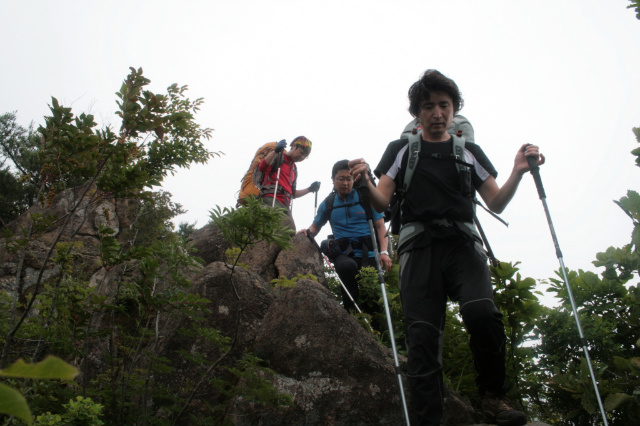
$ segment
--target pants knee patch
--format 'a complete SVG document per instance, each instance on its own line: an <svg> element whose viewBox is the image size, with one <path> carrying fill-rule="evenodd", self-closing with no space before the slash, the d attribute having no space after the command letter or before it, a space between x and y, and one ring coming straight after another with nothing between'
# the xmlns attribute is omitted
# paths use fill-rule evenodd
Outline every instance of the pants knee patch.
<svg viewBox="0 0 640 426"><path fill-rule="evenodd" d="M466 303L460 310L465 325L471 337L471 345L474 352L478 351L482 352L499 353L503 351L506 340L502 319L503 315L499 311L491 299L482 299Z"/></svg>
<svg viewBox="0 0 640 426"><path fill-rule="evenodd" d="M460 313L465 324L473 324L473 323L498 320L502 321L502 315L491 299L479 299L477 300L469 301L460 307Z"/></svg>

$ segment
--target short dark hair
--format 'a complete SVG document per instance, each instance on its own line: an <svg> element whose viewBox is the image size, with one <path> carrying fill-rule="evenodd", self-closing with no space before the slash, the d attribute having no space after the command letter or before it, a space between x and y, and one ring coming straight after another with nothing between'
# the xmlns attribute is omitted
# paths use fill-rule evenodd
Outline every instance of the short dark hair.
<svg viewBox="0 0 640 426"><path fill-rule="evenodd" d="M342 170L349 170L348 162L350 161L346 160L341 160L335 163L332 169L332 174L331 178L334 179L337 173Z"/></svg>
<svg viewBox="0 0 640 426"><path fill-rule="evenodd" d="M408 97L410 102L409 111L413 117L419 117L421 105L424 101L429 100L432 92L443 92L450 96L453 102L454 109L454 113L458 113L464 105L464 101L457 85L453 80L445 76L437 70L429 69L423 73L420 79L411 86L408 92Z"/></svg>

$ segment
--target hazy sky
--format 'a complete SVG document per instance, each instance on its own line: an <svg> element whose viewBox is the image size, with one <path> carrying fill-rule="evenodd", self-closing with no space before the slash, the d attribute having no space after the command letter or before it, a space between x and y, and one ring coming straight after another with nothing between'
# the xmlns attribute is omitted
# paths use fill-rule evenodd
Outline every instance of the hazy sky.
<svg viewBox="0 0 640 426"><path fill-rule="evenodd" d="M138 1L0 1L0 37L4 59L0 71L0 113L16 111L21 125L41 124L52 95L77 113L91 111L99 122L117 127L115 95L130 66L143 68L153 91L162 91L172 83L188 84L190 98L204 97L206 102L197 119L203 126L215 129L208 149L226 153L205 166L182 170L164 185L189 212L177 219L204 226L214 205L232 206L242 177L256 148L266 142L306 135L315 143L311 157L299 165L299 188L318 180L322 181L318 204L331 190L330 170L335 160L363 157L375 167L389 141L396 139L409 120L407 90L426 68L435 68L457 81L466 104L461 112L474 124L476 139L499 171L499 185L510 175L514 155L522 143L536 143L548 159L541 172L552 217L567 268L592 270L596 252L630 242L631 220L611 201L638 187L638 171L629 152L638 146L630 128L640 126L640 23L626 0L544 0L529 2L515 0L387 1ZM541 279L552 277L559 266L545 214L529 174L502 217L510 223L508 229L484 213L478 213L496 255L503 261L520 261L522 275ZM314 218L314 194L294 201L293 213L298 228L307 227Z"/></svg>

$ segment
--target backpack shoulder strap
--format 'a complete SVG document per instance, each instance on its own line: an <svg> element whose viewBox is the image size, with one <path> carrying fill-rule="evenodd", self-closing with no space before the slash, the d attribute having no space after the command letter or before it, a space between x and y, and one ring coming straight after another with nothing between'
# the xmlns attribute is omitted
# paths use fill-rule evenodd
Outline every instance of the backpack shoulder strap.
<svg viewBox="0 0 640 426"><path fill-rule="evenodd" d="M404 180L402 190L405 195L408 190L410 184L419 159L419 154L421 147L421 137L419 133L415 134L409 134L407 140L408 138L408 157L407 164L404 176Z"/></svg>
<svg viewBox="0 0 640 426"><path fill-rule="evenodd" d="M297 186L297 182L298 176L297 166L295 162L291 162L290 166L293 174L294 174L294 176L291 188L292 190L292 194L295 194Z"/></svg>
<svg viewBox="0 0 640 426"><path fill-rule="evenodd" d="M333 209L334 199L335 201L336 192L332 191L325 199L323 202L325 203L325 218L329 223L331 218L331 213Z"/></svg>
<svg viewBox="0 0 640 426"><path fill-rule="evenodd" d="M337 194L334 189L324 200L325 206L325 217L328 222L331 222L331 213L334 208L334 204ZM353 202L346 202L338 206L337 208L343 208L347 209L356 205L361 205L364 209L365 207L363 199L360 188L354 188L358 197L358 200Z"/></svg>
<svg viewBox="0 0 640 426"><path fill-rule="evenodd" d="M462 136L453 135L453 154L454 158L460 161L464 161L465 138ZM462 165L457 161L455 162L458 173L460 173Z"/></svg>
<svg viewBox="0 0 640 426"><path fill-rule="evenodd" d="M420 134L409 134L408 137L409 151L407 165L404 177L403 192L406 193L410 184L419 159L419 154L421 147L421 141ZM457 160L464 161L465 138L461 136L453 135L453 155ZM456 168L459 173L462 165L456 161Z"/></svg>

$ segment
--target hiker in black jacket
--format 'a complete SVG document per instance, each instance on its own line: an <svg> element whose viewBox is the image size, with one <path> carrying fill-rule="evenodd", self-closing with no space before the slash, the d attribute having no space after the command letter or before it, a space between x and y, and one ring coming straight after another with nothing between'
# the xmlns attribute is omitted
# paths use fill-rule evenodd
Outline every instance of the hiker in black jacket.
<svg viewBox="0 0 640 426"><path fill-rule="evenodd" d="M525 414L513 408L505 396L508 387L505 378L505 333L501 314L493 302L490 274L485 253L481 245L469 230L474 215L473 202L476 190L492 212L501 213L515 194L521 178L529 169L526 156L535 157L538 165L545 163L536 145L523 145L518 148L511 174L501 188L496 183L497 171L477 144L466 142L462 160L469 166L470 174L465 177L456 169L452 138L447 132L456 113L463 107L463 100L456 83L436 70L429 70L409 89L410 113L419 119L422 129L420 151L409 156L407 138L391 142L374 172L380 178L377 187L372 184L367 173L368 166L363 158L349 162L354 179L366 178L373 207L378 211L384 211L396 191L402 197L399 253L401 299L404 311L408 351L407 375L410 383L415 420L418 425L439 426L443 416L443 385L441 352L447 297L459 303L461 316L470 335L470 344L477 373L476 383L482 398L482 406L487 422L505 426L518 426L527 423ZM404 174L409 167L413 170L410 184L405 188Z"/></svg>

